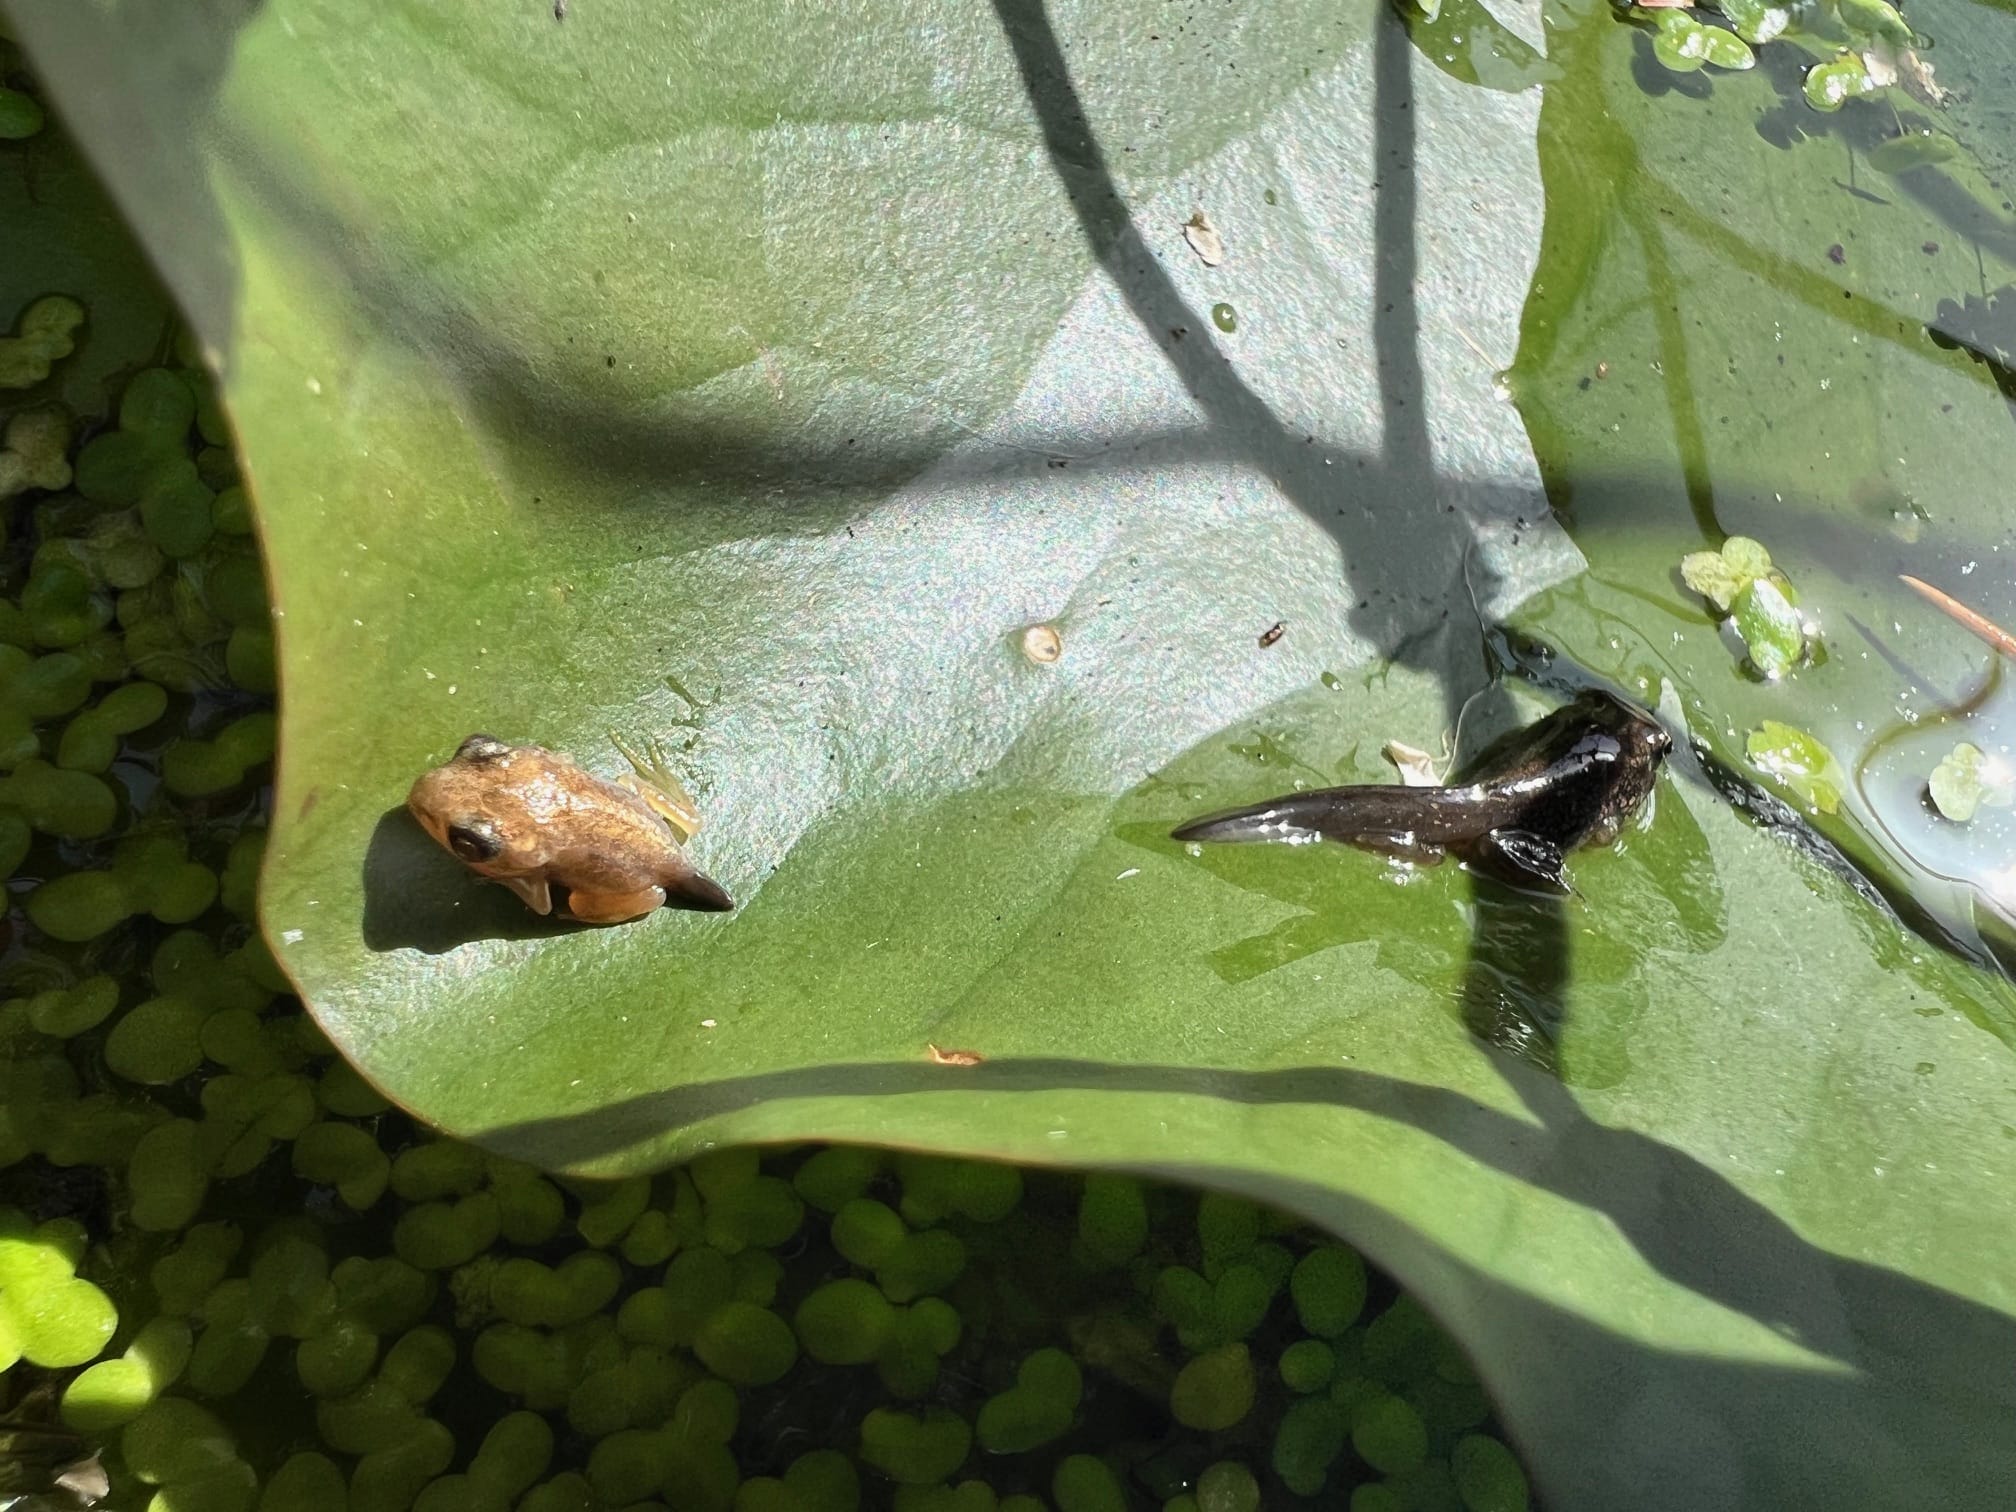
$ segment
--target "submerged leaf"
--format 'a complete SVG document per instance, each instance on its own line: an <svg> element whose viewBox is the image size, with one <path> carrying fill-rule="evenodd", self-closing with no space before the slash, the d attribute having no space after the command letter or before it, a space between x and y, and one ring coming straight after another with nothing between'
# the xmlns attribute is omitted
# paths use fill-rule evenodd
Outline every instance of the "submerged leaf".
<svg viewBox="0 0 2016 1512"><path fill-rule="evenodd" d="M1873 167L1886 173L1897 174L1916 168L1951 161L1960 155L1961 147L1951 136L1928 129L1907 132L1880 144L1866 153L1866 161Z"/></svg>
<svg viewBox="0 0 2016 1512"><path fill-rule="evenodd" d="M1786 787L1811 811L1830 815L1838 810L1846 783L1845 774L1831 752L1808 732L1769 718L1748 739L1746 749L1751 763Z"/></svg>
<svg viewBox="0 0 2016 1512"><path fill-rule="evenodd" d="M1929 794L1936 808L1947 819L1961 823L1969 822L1981 806L2006 807L2016 798L2016 773L2005 758L1988 756L1972 743L1960 742L1937 764L1928 781Z"/></svg>

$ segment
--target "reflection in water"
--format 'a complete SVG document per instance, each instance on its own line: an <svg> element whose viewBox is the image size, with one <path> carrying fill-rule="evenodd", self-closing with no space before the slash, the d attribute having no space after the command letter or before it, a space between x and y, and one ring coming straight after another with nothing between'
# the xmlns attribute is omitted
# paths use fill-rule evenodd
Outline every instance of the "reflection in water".
<svg viewBox="0 0 2016 1512"><path fill-rule="evenodd" d="M1563 901L1520 895L1480 878L1476 890L1472 953L1464 977L1461 1008L1464 1025L1482 1040L1559 1076L1563 1071L1559 1041L1566 1013L1566 988L1570 967Z"/></svg>
<svg viewBox="0 0 2016 1512"><path fill-rule="evenodd" d="M1928 777L1959 743L1967 742L1990 754L2007 756L2016 724L2016 689L2009 685L2001 658L1992 658L1980 685L1938 712L1921 717L1915 711L1888 724L1868 739L1854 773L1856 791L1890 846L1926 874L1969 890L1977 902L1973 922L1982 942L2007 971L2016 960L2016 810L1985 805L1963 824L1942 816L1928 798Z"/></svg>

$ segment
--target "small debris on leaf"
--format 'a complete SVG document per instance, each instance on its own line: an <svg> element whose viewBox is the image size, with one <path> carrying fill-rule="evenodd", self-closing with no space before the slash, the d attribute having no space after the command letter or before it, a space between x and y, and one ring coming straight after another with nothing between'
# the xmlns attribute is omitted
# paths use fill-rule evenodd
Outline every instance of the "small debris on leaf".
<svg viewBox="0 0 2016 1512"><path fill-rule="evenodd" d="M1258 646L1263 649L1270 647L1282 638L1286 628L1285 621L1277 621L1258 637Z"/></svg>
<svg viewBox="0 0 2016 1512"><path fill-rule="evenodd" d="M1924 581L1909 574L1902 574L1899 579L1989 645L2005 655L2016 656L2016 637L1986 617Z"/></svg>
<svg viewBox="0 0 2016 1512"><path fill-rule="evenodd" d="M1440 782L1435 759L1428 752L1396 740L1387 742L1382 749L1384 755L1396 768L1402 784L1411 787L1439 786Z"/></svg>
<svg viewBox="0 0 2016 1512"><path fill-rule="evenodd" d="M1183 234L1187 243L1206 266L1217 267L1224 261L1224 249L1222 237L1205 212L1200 207L1183 226Z"/></svg>
<svg viewBox="0 0 2016 1512"><path fill-rule="evenodd" d="M1059 632L1050 624L1037 624L1027 627L1020 635L1020 648L1023 654L1030 662L1042 665L1054 664L1062 657L1063 645Z"/></svg>
<svg viewBox="0 0 2016 1512"><path fill-rule="evenodd" d="M1898 45L1910 37L1909 29L1899 16L1896 23L1904 29L1895 36L1880 39L1860 55L1866 73L1872 84L1878 86L1901 85L1909 95L1928 106L1941 107L1947 102L1950 93L1936 82L1933 65L1924 61L1914 46Z"/></svg>
<svg viewBox="0 0 2016 1512"><path fill-rule="evenodd" d="M1835 243L1828 248L1827 255L1830 261L1838 265L1843 265L1846 261L1845 248L1839 243Z"/></svg>
<svg viewBox="0 0 2016 1512"><path fill-rule="evenodd" d="M934 1043L926 1045L930 1058L935 1064L951 1066L968 1067L983 1063L984 1057L978 1053L967 1050L943 1049Z"/></svg>

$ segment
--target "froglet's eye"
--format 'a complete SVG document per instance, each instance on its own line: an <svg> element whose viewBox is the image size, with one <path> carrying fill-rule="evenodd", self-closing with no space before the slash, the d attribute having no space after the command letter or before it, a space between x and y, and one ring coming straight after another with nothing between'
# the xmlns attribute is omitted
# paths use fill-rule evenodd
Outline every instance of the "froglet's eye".
<svg viewBox="0 0 2016 1512"><path fill-rule="evenodd" d="M451 824L447 831L448 844L453 853L465 861L484 862L495 858L503 851L503 841L494 827L486 821L478 819Z"/></svg>
<svg viewBox="0 0 2016 1512"><path fill-rule="evenodd" d="M468 736L457 749L456 759L480 763L491 762L511 753L512 747L492 735L479 733Z"/></svg>

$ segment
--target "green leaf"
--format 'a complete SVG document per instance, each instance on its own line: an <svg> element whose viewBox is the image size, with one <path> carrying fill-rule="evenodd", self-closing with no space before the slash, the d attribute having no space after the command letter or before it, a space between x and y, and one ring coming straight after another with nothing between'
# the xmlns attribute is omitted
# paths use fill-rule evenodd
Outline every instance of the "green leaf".
<svg viewBox="0 0 2016 1512"><path fill-rule="evenodd" d="M1912 30L1897 10L1886 0L1836 0L1836 9L1842 23L1852 30L1898 44L1909 45L1915 40Z"/></svg>
<svg viewBox="0 0 2016 1512"><path fill-rule="evenodd" d="M1736 596L1750 579L1738 573L1722 551L1691 552L1682 558L1680 568L1682 577L1688 587L1707 598L1719 614L1727 615Z"/></svg>
<svg viewBox="0 0 2016 1512"><path fill-rule="evenodd" d="M1733 32L1711 26L1704 28L1704 58L1708 64L1730 71L1746 70L1755 66L1756 59L1747 43Z"/></svg>
<svg viewBox="0 0 2016 1512"><path fill-rule="evenodd" d="M1654 15L1654 53L1662 64L1677 72L1690 72L1708 63L1729 70L1744 70L1754 66L1755 58L1743 40L1732 32L1703 23L1689 9L1676 8L1658 8Z"/></svg>
<svg viewBox="0 0 2016 1512"><path fill-rule="evenodd" d="M1943 757L1930 775L1928 786L1932 802L1945 818L1962 824L1971 820L1982 805L2006 807L2016 800L2016 777L2005 760L1987 757L1979 748L1970 742L1959 742Z"/></svg>
<svg viewBox="0 0 2016 1512"><path fill-rule="evenodd" d="M1657 16L1653 50L1658 61L1670 71L1682 73L1697 71L1707 62L1708 28L1681 9L1661 9Z"/></svg>
<svg viewBox="0 0 2016 1512"><path fill-rule="evenodd" d="M1737 596L1732 606L1732 621L1755 666L1768 680L1780 677L1804 656L1807 636L1798 612L1772 580L1760 578L1748 584Z"/></svg>
<svg viewBox="0 0 2016 1512"><path fill-rule="evenodd" d="M1768 718L1749 737L1745 748L1752 764L1792 792L1804 807L1830 815L1838 810L1846 780L1838 762L1827 748L1807 732Z"/></svg>
<svg viewBox="0 0 2016 1512"><path fill-rule="evenodd" d="M1762 543L1748 536L1733 535L1722 545L1721 554L1732 572L1744 582L1769 575L1773 569L1772 557Z"/></svg>
<svg viewBox="0 0 2016 1512"><path fill-rule="evenodd" d="M1817 65L1808 71L1802 88L1807 101L1816 111L1836 112L1850 98L1874 92L1878 86L1871 79L1860 55L1844 53L1831 60Z"/></svg>
<svg viewBox="0 0 2016 1512"><path fill-rule="evenodd" d="M1752 45L1768 42L1788 32L1794 14L1791 7L1767 4L1765 0L1718 0L1717 8L1731 23L1739 37Z"/></svg>
<svg viewBox="0 0 2016 1512"><path fill-rule="evenodd" d="M1678 748L1647 827L1571 859L1579 894L1554 904L1496 896L1450 865L1408 876L1344 847L1178 847L1173 823L1294 787L1383 780L1383 740L1435 747L1478 683L1475 618L1536 617L1557 660L1660 703L1677 733L1751 696L1694 614L1668 615L1679 542L1664 453L1637 537L1559 533L1526 438L1561 460L1544 402L1491 397L1493 363L1614 365L1609 405L1651 402L1659 425L1588 420L1625 453L1574 456L1578 509L1674 434L1745 436L1748 457L1811 454L1758 441L1752 417L1900 446L1773 376L1771 320L1741 239L1677 215L1581 234L1619 196L1652 193L1675 130L1637 125L1627 29L1552 14L1544 121L1598 77L1632 92L1584 112L1576 175L1541 212L1530 97L1465 88L1426 66L1376 113L1383 10L1285 1L1228 30L1160 31L1160 6L725 8L396 8L372 26L332 0L270 0L258 9L17 7L21 30L219 363L272 570L285 712L262 919L322 1025L376 1086L434 1123L542 1164L613 1176L737 1141L849 1138L1017 1160L1177 1173L1316 1217L1404 1277L1467 1343L1554 1508L1800 1505L1990 1504L2006 1491L2009 1192L2016 1190L2007 983L1915 938L1823 861L1756 828ZM600 930L560 928L469 876L404 817L406 786L474 729L566 746L603 773L620 770L608 735L670 738L707 819L694 853L742 907ZM1751 120L1717 137L1715 210L1750 235L1774 234L1784 183L1747 178ZM451 1264L498 1222L492 1193L426 1207L406 1246ZM932 1410L874 1433L887 1465L927 1483L964 1461ZM1711 358L1634 324L1679 309L1675 263L1707 291L1687 312L1720 322ZM1204 270L1178 240L1197 207L1227 234L1226 267ZM188 1129L164 1125L134 1156L141 1175L188 1166ZM1543 316L1543 284L1603 309L1596 336ZM1415 1439L1382 1407L1365 1444L1399 1466ZM1610 278L1610 248L1629 265L1613 286L1532 276L1564 258ZM1414 290L1463 289L1459 340ZM185 1220L201 1180L142 1217ZM1041 624L1062 654L1028 658L1022 632Z"/></svg>

